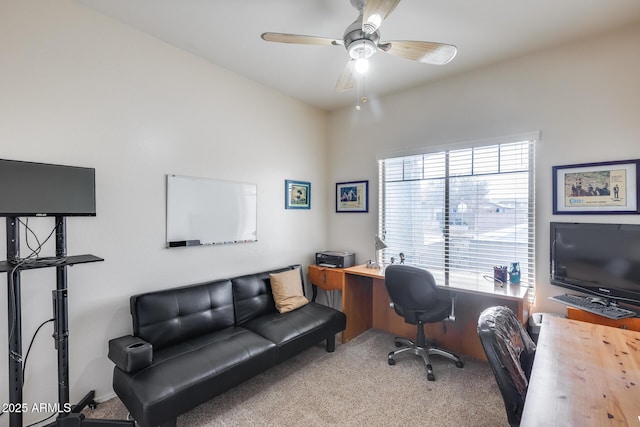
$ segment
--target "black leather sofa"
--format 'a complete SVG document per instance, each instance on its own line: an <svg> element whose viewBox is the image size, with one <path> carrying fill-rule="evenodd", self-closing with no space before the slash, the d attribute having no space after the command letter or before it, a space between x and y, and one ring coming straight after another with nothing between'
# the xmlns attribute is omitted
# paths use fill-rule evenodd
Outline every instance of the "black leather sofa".
<svg viewBox="0 0 640 427"><path fill-rule="evenodd" d="M281 269L132 296L130 302L134 334L113 339L109 343L109 358L116 364L113 375L113 388L138 424L144 427L159 426L175 426L177 417L246 380L326 339L326 351L331 352L335 350L335 335L346 328L346 316L341 312L329 307L312 302L287 313L281 313L276 310L270 286L270 274L301 267L291 266Z"/></svg>

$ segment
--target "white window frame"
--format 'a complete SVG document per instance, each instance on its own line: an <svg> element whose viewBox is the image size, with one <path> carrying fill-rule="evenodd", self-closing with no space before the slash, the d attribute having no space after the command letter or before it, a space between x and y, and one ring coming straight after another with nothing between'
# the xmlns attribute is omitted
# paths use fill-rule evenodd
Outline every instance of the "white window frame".
<svg viewBox="0 0 640 427"><path fill-rule="evenodd" d="M378 234L384 238L386 234L386 193L387 189L385 179L385 161L396 160L400 158L408 158L419 155L425 156L443 153L447 159L445 163L449 164L449 154L458 150L467 149L480 149L492 146L498 146L520 142L528 144L528 183L527 222L526 265L520 267L527 273L522 276L521 285L528 286L532 288L535 286L535 144L540 138L539 132L533 133L521 134L473 142L461 143L435 147L429 149L390 153L377 156L379 164L379 199ZM442 206L445 211L445 227L443 233L446 248L443 254L444 270L443 285L448 285L450 269L447 246L450 242L449 230L452 208L446 206L447 197L446 196ZM393 256L395 263L399 262L398 248L390 248L383 251L383 263L388 266ZM454 177L450 176L447 168L445 179L445 194L449 194L449 183ZM510 259L496 259L495 265L508 265ZM485 279L493 280L493 271L484 271ZM403 180L405 180L405 173L403 168Z"/></svg>

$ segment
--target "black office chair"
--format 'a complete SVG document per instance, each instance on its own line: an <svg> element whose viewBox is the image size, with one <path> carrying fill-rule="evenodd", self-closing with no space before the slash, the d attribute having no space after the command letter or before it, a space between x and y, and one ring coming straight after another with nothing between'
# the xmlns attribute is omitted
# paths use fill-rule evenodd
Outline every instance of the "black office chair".
<svg viewBox="0 0 640 427"><path fill-rule="evenodd" d="M462 368L464 363L456 354L434 346L432 342L427 342L424 332L424 323L433 323L454 319L454 308L453 301L447 292L438 289L433 275L426 270L404 265L391 265L385 269L385 285L391 301L391 305L397 314L404 317L406 323L417 325L417 334L415 342L402 337L395 337L395 345L400 348L388 354L388 365L395 365L395 356L407 352L422 357L427 367L427 376L429 381L434 381L435 378L429 356L434 355L442 356L454 361L457 367Z"/></svg>
<svg viewBox="0 0 640 427"><path fill-rule="evenodd" d="M514 313L508 307L500 306L486 309L481 314L478 321L478 334L489 363L497 381L505 406L510 426L519 426L523 409L536 348L534 343Z"/></svg>

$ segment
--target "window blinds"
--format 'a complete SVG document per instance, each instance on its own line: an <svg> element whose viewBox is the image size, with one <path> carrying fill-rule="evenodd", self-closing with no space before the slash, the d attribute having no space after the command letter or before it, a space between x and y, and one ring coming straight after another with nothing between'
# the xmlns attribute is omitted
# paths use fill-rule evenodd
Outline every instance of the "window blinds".
<svg viewBox="0 0 640 427"><path fill-rule="evenodd" d="M534 283L534 152L535 140L440 151L433 153L390 158L379 160L380 195L379 232L389 247L383 251L385 264L398 260L400 252L404 254L407 263L429 269L439 281L448 282L452 274L461 273L493 277L493 267L518 262L521 269L521 283L532 287Z"/></svg>

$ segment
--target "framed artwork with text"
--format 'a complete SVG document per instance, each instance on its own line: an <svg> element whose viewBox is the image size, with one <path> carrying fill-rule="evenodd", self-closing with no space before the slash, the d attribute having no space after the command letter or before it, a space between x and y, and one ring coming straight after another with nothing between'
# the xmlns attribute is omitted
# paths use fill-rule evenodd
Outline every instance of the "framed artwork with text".
<svg viewBox="0 0 640 427"><path fill-rule="evenodd" d="M640 208L638 204L640 185L638 171L640 160L628 160L558 166L553 166L553 214L640 214Z"/></svg>
<svg viewBox="0 0 640 427"><path fill-rule="evenodd" d="M368 180L358 181L336 183L336 212L368 212Z"/></svg>

